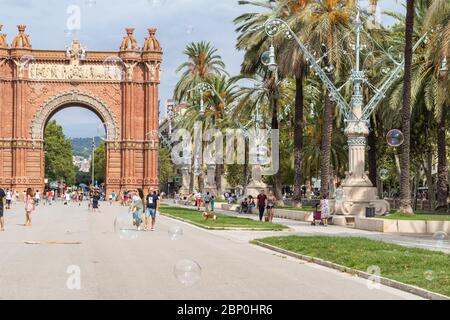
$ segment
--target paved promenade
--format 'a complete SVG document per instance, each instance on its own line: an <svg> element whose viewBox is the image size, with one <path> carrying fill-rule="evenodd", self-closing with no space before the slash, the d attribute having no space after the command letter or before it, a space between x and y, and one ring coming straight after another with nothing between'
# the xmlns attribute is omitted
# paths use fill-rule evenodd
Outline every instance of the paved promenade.
<svg viewBox="0 0 450 320"><path fill-rule="evenodd" d="M66 207L59 203L50 207L39 206L33 216L33 225L30 229L23 226L24 218L23 206L20 202L11 210L5 211L6 231L0 233L0 299L258 299L417 299L417 297L404 292L383 286L378 289L370 289L365 280L316 265L281 256L270 251L249 244L247 239L272 234L267 233L208 231L174 220L159 216L156 232L140 232L138 239L129 241L121 240L114 232L114 218L126 209L117 205L101 204L101 213L88 212L86 203ZM176 280L173 273L174 265L183 258L194 260L202 267L201 280L193 286L186 287ZM179 225L183 230L183 238L173 241L168 234L168 229ZM81 289L73 289L73 275L79 272ZM80 244L49 244L53 241ZM25 244L26 240L41 244Z"/></svg>

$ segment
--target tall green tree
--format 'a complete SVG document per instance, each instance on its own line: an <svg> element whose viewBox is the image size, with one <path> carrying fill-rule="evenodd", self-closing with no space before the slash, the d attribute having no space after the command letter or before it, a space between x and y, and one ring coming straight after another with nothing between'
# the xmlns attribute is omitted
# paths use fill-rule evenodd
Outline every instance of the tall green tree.
<svg viewBox="0 0 450 320"><path fill-rule="evenodd" d="M96 149L95 148L94 155L94 178L98 183L99 185L106 182L106 150L107 146L105 141L102 141ZM91 169L92 167L92 159L91 161ZM91 173L92 175L92 170Z"/></svg>
<svg viewBox="0 0 450 320"><path fill-rule="evenodd" d="M216 77L220 77L224 75L228 75L225 69L225 65L217 49L213 47L210 43L203 41L202 42L192 43L188 45L184 51L187 61L182 64L177 68L176 72L182 72L180 79L176 85L174 91L174 98L179 101L188 101L191 103L194 101L195 93L190 90L200 83L207 81L212 81ZM188 124L182 124L183 127L193 130L193 126L195 122L195 117L198 120L203 120L200 115L198 105L197 107L194 102L190 109L198 109L194 114L198 115L191 119ZM198 176L198 187L202 193L204 188L203 177L203 169L201 169ZM191 181L190 185L191 193L194 186L194 158L191 167Z"/></svg>
<svg viewBox="0 0 450 320"><path fill-rule="evenodd" d="M159 177L160 189L164 191L169 181L169 178L174 176L176 174L176 170L174 167L171 157L170 153L170 149L167 147L160 147L158 155L159 167Z"/></svg>
<svg viewBox="0 0 450 320"><path fill-rule="evenodd" d="M55 120L50 120L47 125L44 132L45 171L46 177L51 181L64 180L68 186L75 183L76 170L73 164L73 160L72 145L70 139L67 139L64 134L63 129Z"/></svg>
<svg viewBox="0 0 450 320"><path fill-rule="evenodd" d="M299 14L298 19L303 20L305 38L304 41L310 45L312 49L324 56L322 60L323 65L328 68L327 75L333 83L341 68L342 62L345 58L344 52L350 50L346 47L349 43L341 41L348 32L351 25L350 20L354 13L353 9L355 5L354 1L348 0L320 0L309 3ZM320 159L321 185L321 196L328 196L329 188L331 169L331 148L333 129L333 103L328 93L324 95L324 99L322 136L321 141L321 155Z"/></svg>

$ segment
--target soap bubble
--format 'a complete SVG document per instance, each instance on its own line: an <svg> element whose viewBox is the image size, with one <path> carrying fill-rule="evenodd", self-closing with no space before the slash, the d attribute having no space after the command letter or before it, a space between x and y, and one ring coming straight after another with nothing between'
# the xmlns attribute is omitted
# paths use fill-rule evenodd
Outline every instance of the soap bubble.
<svg viewBox="0 0 450 320"><path fill-rule="evenodd" d="M384 169L380 169L379 174L380 179L384 181L388 179L389 177L389 172L388 170L383 168Z"/></svg>
<svg viewBox="0 0 450 320"><path fill-rule="evenodd" d="M268 66L270 62L270 53L269 51L265 51L261 56L261 63L266 66Z"/></svg>
<svg viewBox="0 0 450 320"><path fill-rule="evenodd" d="M174 276L179 282L185 286L192 286L199 282L201 278L201 272L202 270L199 264L194 261L186 259L184 259L177 262L174 267Z"/></svg>
<svg viewBox="0 0 450 320"><path fill-rule="evenodd" d="M440 241L449 240L449 237L446 232L442 231L437 231L439 232L434 233L433 238L435 240Z"/></svg>
<svg viewBox="0 0 450 320"><path fill-rule="evenodd" d="M449 239L449 237L446 232L442 231L437 231L439 232L434 233L433 238L436 242L437 247L444 248L446 244Z"/></svg>
<svg viewBox="0 0 450 320"><path fill-rule="evenodd" d="M424 272L424 276L426 280L430 281L434 280L434 274L433 270L427 270Z"/></svg>
<svg viewBox="0 0 450 320"><path fill-rule="evenodd" d="M404 142L404 137L403 133L399 130L397 129L393 129L388 132L386 136L386 140L389 146L393 147L397 147L401 146Z"/></svg>
<svg viewBox="0 0 450 320"><path fill-rule="evenodd" d="M122 213L117 216L114 222L114 229L115 233L120 239L125 240L133 240L138 238L139 233L135 225L133 225L134 220L133 217L132 213L126 212L127 213Z"/></svg>
<svg viewBox="0 0 450 320"><path fill-rule="evenodd" d="M181 227L177 226L172 226L168 231L169 236L171 240L179 240L183 235L183 229Z"/></svg>

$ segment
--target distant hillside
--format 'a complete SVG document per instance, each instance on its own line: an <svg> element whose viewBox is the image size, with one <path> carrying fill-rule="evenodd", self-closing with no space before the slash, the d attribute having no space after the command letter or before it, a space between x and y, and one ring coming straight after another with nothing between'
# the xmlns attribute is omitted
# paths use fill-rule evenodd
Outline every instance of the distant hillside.
<svg viewBox="0 0 450 320"><path fill-rule="evenodd" d="M88 159L92 153L92 138L72 138L71 140L73 148L73 154L76 156L80 156L85 158ZM97 148L101 142L102 141L100 137L95 137L95 144Z"/></svg>

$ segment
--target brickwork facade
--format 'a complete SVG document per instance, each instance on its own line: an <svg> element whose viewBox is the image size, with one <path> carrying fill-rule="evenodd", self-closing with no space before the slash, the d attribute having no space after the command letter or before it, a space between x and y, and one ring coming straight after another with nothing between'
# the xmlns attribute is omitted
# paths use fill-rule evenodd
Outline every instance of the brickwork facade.
<svg viewBox="0 0 450 320"><path fill-rule="evenodd" d="M29 36L25 34L25 26L18 26L19 32L10 46L6 42L6 35L0 33L0 186L22 190L28 187L42 190L44 184L45 172L43 142L43 133L48 120L57 112L66 107L78 106L90 109L98 115L106 127L107 135L107 170L106 174L107 192L139 188L158 188L158 87L160 79L160 67L162 60L162 50L155 36L156 29L149 29L149 37L145 39L144 45L141 50L133 36L133 29L128 29L118 52L87 52L77 40L62 51L33 50Z"/></svg>

